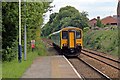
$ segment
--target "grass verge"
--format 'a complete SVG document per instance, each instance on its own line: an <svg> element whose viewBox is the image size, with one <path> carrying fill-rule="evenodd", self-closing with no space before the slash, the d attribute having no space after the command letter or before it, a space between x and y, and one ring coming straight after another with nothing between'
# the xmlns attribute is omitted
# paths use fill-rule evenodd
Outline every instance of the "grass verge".
<svg viewBox="0 0 120 80"><path fill-rule="evenodd" d="M24 61L22 56L22 61L20 64L17 59L14 60L10 62L3 62L2 65L2 76L3 80L7 78L12 78L13 79L14 78L19 79L27 69L28 67L29 69L29 67L32 63L35 58L39 56L45 56L46 54L45 48L44 44L40 41L37 41L36 44L36 49L32 52L30 51L32 51L30 48L28 53L27 51L27 59L28 60Z"/></svg>
<svg viewBox="0 0 120 80"><path fill-rule="evenodd" d="M0 59L0 80L2 77L2 63Z"/></svg>

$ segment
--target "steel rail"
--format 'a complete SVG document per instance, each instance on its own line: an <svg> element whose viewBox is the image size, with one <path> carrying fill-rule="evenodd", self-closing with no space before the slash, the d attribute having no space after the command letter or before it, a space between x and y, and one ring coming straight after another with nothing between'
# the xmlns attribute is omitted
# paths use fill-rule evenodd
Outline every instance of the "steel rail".
<svg viewBox="0 0 120 80"><path fill-rule="evenodd" d="M83 60L78 57L76 58L81 61L94 70L101 75L106 79L108 80L112 80L110 77L100 71L90 64Z"/></svg>
<svg viewBox="0 0 120 80"><path fill-rule="evenodd" d="M99 54L94 53L94 52L83 49L82 48L83 51L88 52L95 55L108 59L115 62L120 63L120 61L110 58L103 56Z"/></svg>
<svg viewBox="0 0 120 80"><path fill-rule="evenodd" d="M101 62L110 66L118 70L120 70L120 68L117 67L110 64L106 62L96 58L89 55L82 52L81 53L87 56L97 60Z"/></svg>

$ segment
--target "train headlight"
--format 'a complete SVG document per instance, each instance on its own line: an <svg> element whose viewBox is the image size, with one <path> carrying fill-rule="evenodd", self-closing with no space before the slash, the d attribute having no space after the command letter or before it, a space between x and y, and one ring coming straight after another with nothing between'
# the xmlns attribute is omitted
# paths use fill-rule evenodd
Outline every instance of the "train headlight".
<svg viewBox="0 0 120 80"><path fill-rule="evenodd" d="M67 44L63 44L63 46L67 46Z"/></svg>
<svg viewBox="0 0 120 80"><path fill-rule="evenodd" d="M81 44L77 44L77 46L81 46Z"/></svg>

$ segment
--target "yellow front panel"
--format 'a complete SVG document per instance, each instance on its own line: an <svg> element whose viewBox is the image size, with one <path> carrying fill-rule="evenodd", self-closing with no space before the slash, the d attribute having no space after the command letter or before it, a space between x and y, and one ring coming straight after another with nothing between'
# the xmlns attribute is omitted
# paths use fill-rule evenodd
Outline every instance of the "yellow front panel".
<svg viewBox="0 0 120 80"><path fill-rule="evenodd" d="M76 39L76 44L78 44L76 45L81 44L81 46L83 46L82 43L82 39Z"/></svg>
<svg viewBox="0 0 120 80"><path fill-rule="evenodd" d="M69 46L70 48L74 48L74 44L75 46L74 41L74 32L69 32Z"/></svg>
<svg viewBox="0 0 120 80"><path fill-rule="evenodd" d="M61 42L61 50L64 43L65 44L67 45L68 41L67 43L67 39L62 39Z"/></svg>

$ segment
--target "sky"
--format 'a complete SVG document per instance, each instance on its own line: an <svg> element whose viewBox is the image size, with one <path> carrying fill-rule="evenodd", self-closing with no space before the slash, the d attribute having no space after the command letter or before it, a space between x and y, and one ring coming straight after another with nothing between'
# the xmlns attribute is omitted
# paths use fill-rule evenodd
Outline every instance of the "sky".
<svg viewBox="0 0 120 80"><path fill-rule="evenodd" d="M54 6L55 4L55 7L51 8L54 10L50 13L49 11L46 13L44 18L45 18L44 22L45 24L48 20L49 22L49 15L56 12L58 13L60 8L63 7L68 6L72 6L76 8L78 10L80 11L78 12L87 11L89 16L87 17L90 19L97 18L97 16L100 16L101 19L105 17L110 16L116 15L117 11L117 4L118 0L53 0L53 2L49 5Z"/></svg>

